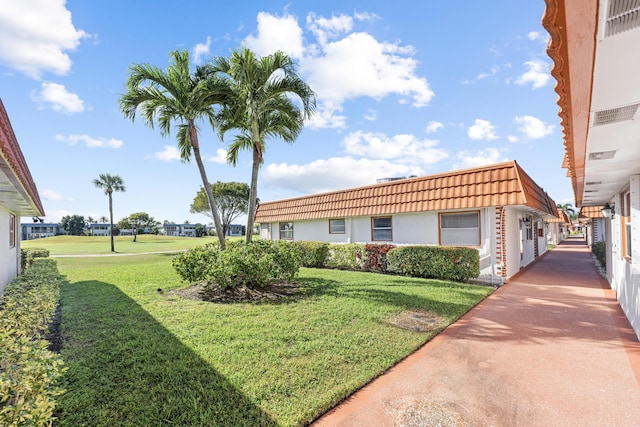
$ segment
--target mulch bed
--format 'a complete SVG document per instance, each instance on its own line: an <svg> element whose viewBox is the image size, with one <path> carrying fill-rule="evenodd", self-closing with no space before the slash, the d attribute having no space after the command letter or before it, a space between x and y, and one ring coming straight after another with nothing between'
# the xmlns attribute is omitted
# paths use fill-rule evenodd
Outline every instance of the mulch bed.
<svg viewBox="0 0 640 427"><path fill-rule="evenodd" d="M256 289L243 286L238 286L231 289L223 290L218 287L209 286L208 287L201 283L182 289L170 291L169 294L176 295L186 299L219 303L246 302L259 302L274 301L295 295L299 288L299 284L295 283L278 283L270 285L264 288Z"/></svg>

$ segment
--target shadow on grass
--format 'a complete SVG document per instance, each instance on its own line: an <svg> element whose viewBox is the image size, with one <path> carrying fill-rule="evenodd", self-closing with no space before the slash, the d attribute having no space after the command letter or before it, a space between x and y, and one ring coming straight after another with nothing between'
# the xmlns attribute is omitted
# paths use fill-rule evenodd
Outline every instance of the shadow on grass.
<svg viewBox="0 0 640 427"><path fill-rule="evenodd" d="M67 392L58 398L57 426L91 425L96 426L150 425L208 426L275 426L277 423L191 349L182 343L135 302L113 285L98 281L64 283L61 290L63 350L61 354L69 370L64 374L63 385Z"/></svg>
<svg viewBox="0 0 640 427"><path fill-rule="evenodd" d="M387 276L384 283L378 283L370 285L364 284L342 285L337 281L329 279L312 278L306 277L298 280L304 285L303 297L330 295L376 301L385 304L391 304L405 310L430 310L453 319L462 315L483 298L482 293L468 289L471 285L430 280L426 282L416 282L414 278L410 278L394 276ZM456 294L458 302L452 302L430 297L422 291L411 292L412 288L425 288L451 288L450 294Z"/></svg>

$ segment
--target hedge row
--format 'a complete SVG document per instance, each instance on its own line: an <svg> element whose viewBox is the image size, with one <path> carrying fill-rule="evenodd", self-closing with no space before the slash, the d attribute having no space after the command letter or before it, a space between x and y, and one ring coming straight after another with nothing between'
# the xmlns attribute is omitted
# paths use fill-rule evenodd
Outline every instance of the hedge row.
<svg viewBox="0 0 640 427"><path fill-rule="evenodd" d="M59 289L62 279L54 260L45 258L31 260L31 266L5 288L4 294L0 299L0 426L32 426L51 425L55 406L54 398L63 392L56 383L64 370L61 358L47 349L48 345L45 335L56 310L59 298Z"/></svg>
<svg viewBox="0 0 640 427"><path fill-rule="evenodd" d="M40 248L28 248L24 249L21 249L21 271L23 271L27 268L30 267L33 262L35 258L47 258L50 254L48 249Z"/></svg>
<svg viewBox="0 0 640 427"><path fill-rule="evenodd" d="M321 242L295 241L294 245L301 251L302 263L303 267L332 268L371 271L417 277L432 278L447 280L462 281L479 276L479 254L477 249L460 247L424 246L397 246L390 244L332 244Z"/></svg>

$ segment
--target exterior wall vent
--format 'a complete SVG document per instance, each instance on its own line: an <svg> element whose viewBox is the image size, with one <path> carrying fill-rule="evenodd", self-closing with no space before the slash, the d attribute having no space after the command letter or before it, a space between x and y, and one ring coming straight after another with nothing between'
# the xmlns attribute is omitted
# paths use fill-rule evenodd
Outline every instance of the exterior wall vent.
<svg viewBox="0 0 640 427"><path fill-rule="evenodd" d="M588 154L588 159L591 160L602 160L611 159L614 157L617 150L613 150L609 151L597 152L592 152Z"/></svg>
<svg viewBox="0 0 640 427"><path fill-rule="evenodd" d="M602 184L602 181L589 181L591 182L586 182L585 186L586 185L597 185Z"/></svg>
<svg viewBox="0 0 640 427"><path fill-rule="evenodd" d="M631 105L605 110L594 112L593 116L592 125L593 127L608 124L631 120L633 119L637 111L640 104L633 104Z"/></svg>
<svg viewBox="0 0 640 427"><path fill-rule="evenodd" d="M611 0L609 4L606 23L605 37L612 36L635 28L640 27L640 0Z"/></svg>

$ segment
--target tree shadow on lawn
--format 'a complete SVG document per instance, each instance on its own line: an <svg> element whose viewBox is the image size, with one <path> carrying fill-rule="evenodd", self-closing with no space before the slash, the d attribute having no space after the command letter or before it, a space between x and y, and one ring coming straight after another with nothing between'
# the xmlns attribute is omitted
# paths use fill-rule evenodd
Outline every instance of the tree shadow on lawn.
<svg viewBox="0 0 640 427"><path fill-rule="evenodd" d="M275 426L276 422L226 379L161 325L140 306L112 284L96 281L84 281L63 285L61 290L63 350L61 354L68 368L63 377L63 385L67 392L58 398L57 426L71 425L112 426L124 425Z"/></svg>
<svg viewBox="0 0 640 427"><path fill-rule="evenodd" d="M450 288L458 295L458 299L468 303L449 302L426 296L403 292L397 287L424 287L425 284L417 282L412 278L407 278L395 276L389 276L388 283L382 285L378 284L372 285L363 284L359 285L341 285L337 280L313 278L306 277L298 279L304 286L304 297L328 295L338 297L346 297L376 301L386 304L391 304L405 310L429 310L452 319L458 318L478 303L486 296L465 288L471 285L461 283L458 287L447 282L430 281L428 287L444 288Z"/></svg>

